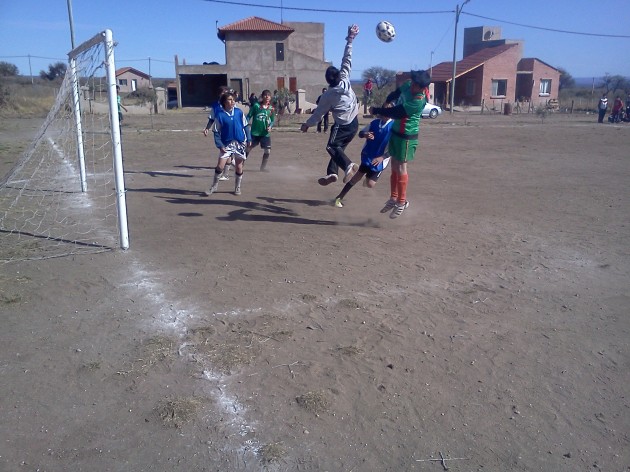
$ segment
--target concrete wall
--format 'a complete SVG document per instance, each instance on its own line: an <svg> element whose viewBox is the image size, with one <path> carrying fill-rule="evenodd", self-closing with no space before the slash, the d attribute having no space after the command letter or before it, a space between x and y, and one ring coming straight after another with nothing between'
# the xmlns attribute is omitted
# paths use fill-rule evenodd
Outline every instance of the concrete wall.
<svg viewBox="0 0 630 472"><path fill-rule="evenodd" d="M123 105L127 108L127 112L123 111L124 114L164 114L167 109L167 93L165 88L158 87L155 89L156 95L156 103L147 103L140 105L130 105L125 103L123 98ZM96 99L92 95L87 87L81 87L81 91L80 95L81 101L81 109L83 113L92 114L109 114L109 105L106 94Z"/></svg>

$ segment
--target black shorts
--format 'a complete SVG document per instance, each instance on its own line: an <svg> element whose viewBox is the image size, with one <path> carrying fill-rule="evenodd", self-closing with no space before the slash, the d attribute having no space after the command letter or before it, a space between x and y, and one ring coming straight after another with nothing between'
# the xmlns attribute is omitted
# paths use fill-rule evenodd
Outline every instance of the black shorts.
<svg viewBox="0 0 630 472"><path fill-rule="evenodd" d="M266 149L271 149L271 141L270 136L258 136L252 135L252 143L251 147L253 148L260 144L261 148Z"/></svg>
<svg viewBox="0 0 630 472"><path fill-rule="evenodd" d="M365 174L368 179L377 182L380 177L383 171L378 171L378 172L373 170L368 166L362 163L359 168L358 172Z"/></svg>

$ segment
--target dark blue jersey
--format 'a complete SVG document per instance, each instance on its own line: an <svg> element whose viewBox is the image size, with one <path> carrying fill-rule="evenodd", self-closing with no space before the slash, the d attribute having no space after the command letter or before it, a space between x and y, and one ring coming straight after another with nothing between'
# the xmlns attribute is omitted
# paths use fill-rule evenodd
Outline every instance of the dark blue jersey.
<svg viewBox="0 0 630 472"><path fill-rule="evenodd" d="M367 166L372 170L376 172L381 172L387 164L388 160L386 155L387 162L385 161L376 166L372 166L372 160L385 154L391 133L393 122L391 119L384 123L379 119L375 119L368 124L361 132L363 133L372 132L374 136L373 140L366 140L361 153L361 163Z"/></svg>

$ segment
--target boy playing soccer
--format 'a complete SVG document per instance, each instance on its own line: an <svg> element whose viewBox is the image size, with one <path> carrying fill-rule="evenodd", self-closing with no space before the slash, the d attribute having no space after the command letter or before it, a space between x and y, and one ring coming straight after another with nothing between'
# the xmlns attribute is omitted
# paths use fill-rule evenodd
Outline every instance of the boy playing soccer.
<svg viewBox="0 0 630 472"><path fill-rule="evenodd" d="M271 103L271 92L268 90L263 90L260 101L256 101L252 106L247 116L248 119L252 119L251 127L252 141L248 153L259 144L263 150L263 156L260 168L261 171L265 171L270 156L271 146L271 142L270 131L273 126L275 119L275 111Z"/></svg>
<svg viewBox="0 0 630 472"><path fill-rule="evenodd" d="M418 143L419 128L421 119L421 114L426 104L426 88L430 85L431 79L427 71L422 70L416 71L411 70L410 74L411 78L387 96L386 102L395 102L394 106L390 108L383 107L377 108L371 106L370 113L393 118L392 132L387 150L392 157L392 173L390 179L391 194L389 199L381 210L381 214L391 210L390 218L398 218L409 205L406 195L408 182L407 163L413 160Z"/></svg>
<svg viewBox="0 0 630 472"><path fill-rule="evenodd" d="M220 99L221 104L221 108L216 115L212 127L216 147L220 150L220 154L215 171L214 179L212 185L205 195L209 196L217 191L219 181L225 167L227 160L231 158L235 160L235 186L234 195L241 195L241 184L242 180L244 163L246 159L246 149L251 143L251 137L249 124L242 110L235 106L235 97L233 93L229 92L222 95Z"/></svg>
<svg viewBox="0 0 630 472"><path fill-rule="evenodd" d="M217 114L221 107L220 99L222 95L230 91L230 88L226 86L220 86L218 90L218 97L216 101L212 103L210 107L210 111L208 117L208 121L204 130L202 134L207 137ZM225 163L223 174L219 178L220 181L229 180L229 170L232 163L231 159Z"/></svg>
<svg viewBox="0 0 630 472"><path fill-rule="evenodd" d="M326 149L330 157L327 169L327 175L318 179L319 185L328 185L338 180L338 171L340 166L345 172L344 183L348 182L356 172L358 168L345 153L345 149L355 136L359 128L358 119L359 106L350 82L352 47L352 42L359 32L359 26L353 25L348 28L345 47L340 70L333 66L328 67L325 73L325 78L330 87L321 95L319 103L308 120L301 127L301 132L307 132L309 127L316 125L321 120L325 113L331 112L334 120L329 137Z"/></svg>
<svg viewBox="0 0 630 472"><path fill-rule="evenodd" d="M393 121L385 117L381 117L373 120L359 132L359 138L367 139L361 153L361 163L357 172L345 186L336 198L334 202L334 206L340 208L344 206L342 201L345 196L352 188L357 183L365 176L365 186L372 189L376 184L381 174L389 163L390 158L386 151L387 146L390 138ZM391 104L385 104L384 107L391 107Z"/></svg>

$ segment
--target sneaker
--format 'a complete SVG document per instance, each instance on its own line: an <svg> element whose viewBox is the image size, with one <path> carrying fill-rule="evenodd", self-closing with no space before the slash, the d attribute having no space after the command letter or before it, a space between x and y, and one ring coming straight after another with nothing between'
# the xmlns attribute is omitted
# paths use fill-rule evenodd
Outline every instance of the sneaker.
<svg viewBox="0 0 630 472"><path fill-rule="evenodd" d="M344 206L342 202L341 198L336 198L334 201L333 205L338 208L343 208Z"/></svg>
<svg viewBox="0 0 630 472"><path fill-rule="evenodd" d="M345 177L344 175L343 183L346 183L351 180L351 179L355 174L358 170L358 168L359 168L357 164L351 163L346 170Z"/></svg>
<svg viewBox="0 0 630 472"><path fill-rule="evenodd" d="M218 180L221 181L225 181L229 180L229 175L226 175L222 174L219 178Z"/></svg>
<svg viewBox="0 0 630 472"><path fill-rule="evenodd" d="M395 208L392 211L389 217L393 219L399 217L403 213L405 209L409 207L409 201L407 201L403 204L396 204Z"/></svg>
<svg viewBox="0 0 630 472"><path fill-rule="evenodd" d="M235 188L234 194L238 196L239 195L241 195L241 187L239 186Z"/></svg>
<svg viewBox="0 0 630 472"><path fill-rule="evenodd" d="M218 186L216 185L212 185L209 190L205 192L204 193L205 196L209 196L214 193L218 190Z"/></svg>
<svg viewBox="0 0 630 472"><path fill-rule="evenodd" d="M322 177L318 179L318 183L323 186L326 186L337 181L339 177L335 174L329 174L328 176Z"/></svg>
<svg viewBox="0 0 630 472"><path fill-rule="evenodd" d="M382 213L386 213L392 210L396 205L396 201L390 198L385 204L383 208L379 211Z"/></svg>

